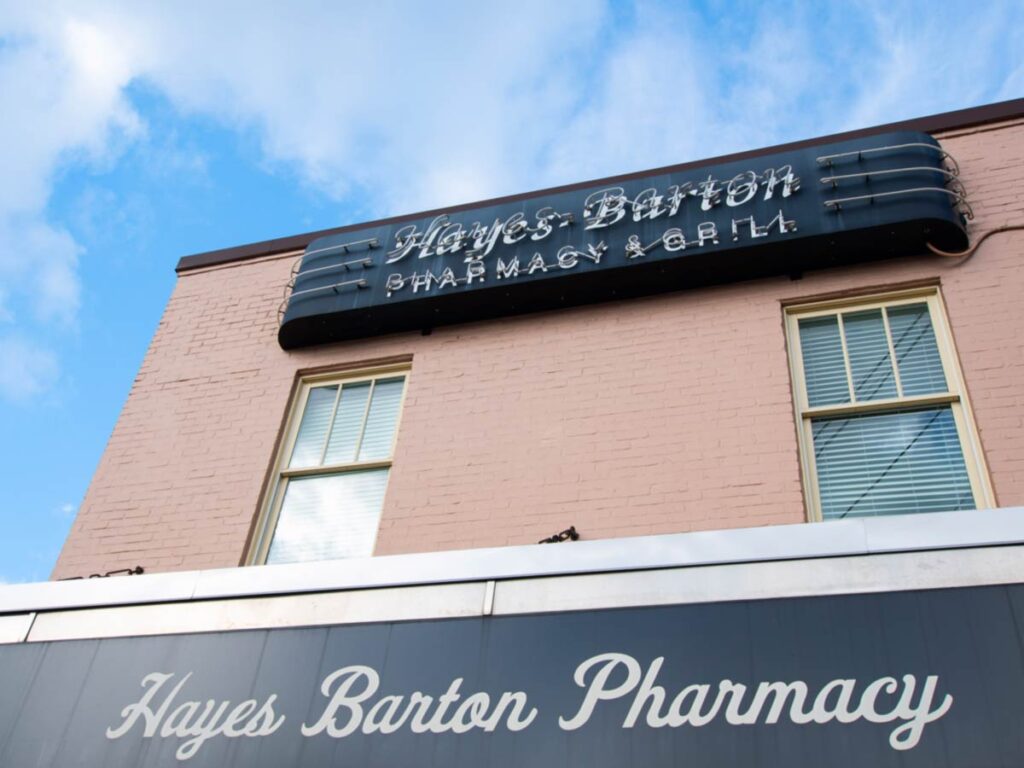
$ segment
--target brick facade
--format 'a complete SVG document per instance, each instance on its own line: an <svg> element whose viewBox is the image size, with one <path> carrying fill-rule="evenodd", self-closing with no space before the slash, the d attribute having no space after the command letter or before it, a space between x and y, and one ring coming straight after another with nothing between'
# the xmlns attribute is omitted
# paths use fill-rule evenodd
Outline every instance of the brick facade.
<svg viewBox="0 0 1024 768"><path fill-rule="evenodd" d="M141 564L148 572L235 566L241 562L298 372L328 366L369 365L388 358L410 359L411 376L377 543L378 554L532 543L573 523L586 539L799 522L805 519L781 303L803 297L928 281L940 283L999 506L1024 505L1024 269L1024 234L1012 232L994 235L966 262L931 255L806 274L802 279L774 278L615 303L437 329L430 335L400 334L285 353L276 343L277 310L296 252L186 271L182 273L54 571L55 579ZM936 135L958 160L975 216L971 239L998 225L1024 224L1024 121L1011 121Z"/></svg>

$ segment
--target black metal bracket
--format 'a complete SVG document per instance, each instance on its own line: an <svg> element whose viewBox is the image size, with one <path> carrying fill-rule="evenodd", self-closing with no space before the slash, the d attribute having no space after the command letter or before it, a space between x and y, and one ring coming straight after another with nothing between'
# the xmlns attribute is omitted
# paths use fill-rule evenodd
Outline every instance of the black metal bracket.
<svg viewBox="0 0 1024 768"><path fill-rule="evenodd" d="M581 537L573 525L569 527L569 528L539 541L538 544L553 543L559 543L567 540L576 541Z"/></svg>
<svg viewBox="0 0 1024 768"><path fill-rule="evenodd" d="M142 575L145 569L139 565L132 568L126 568L118 569L102 573L96 573L85 576L80 576L64 578L60 581L89 579L100 578L104 578L119 575Z"/></svg>

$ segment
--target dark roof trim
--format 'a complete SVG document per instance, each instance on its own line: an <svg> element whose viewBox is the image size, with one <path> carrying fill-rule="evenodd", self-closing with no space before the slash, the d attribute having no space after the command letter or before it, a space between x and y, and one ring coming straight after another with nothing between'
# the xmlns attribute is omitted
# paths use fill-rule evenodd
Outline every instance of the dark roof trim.
<svg viewBox="0 0 1024 768"><path fill-rule="evenodd" d="M958 110L815 138L653 169L485 200L468 203L285 237L186 256L180 259L176 268L178 274L193 269L260 257L287 251L302 250L311 242L320 237L439 214L455 212L490 205L510 202L607 183L616 183L656 174L676 172L714 163L746 159L766 154L799 149L820 144L848 140L896 130L914 130L930 133L966 128L982 124L1024 117L1024 98Z"/></svg>

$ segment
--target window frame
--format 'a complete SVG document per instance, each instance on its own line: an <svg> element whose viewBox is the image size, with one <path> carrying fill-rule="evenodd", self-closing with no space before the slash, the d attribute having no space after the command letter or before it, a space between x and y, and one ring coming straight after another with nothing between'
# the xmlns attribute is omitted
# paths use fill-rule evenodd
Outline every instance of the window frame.
<svg viewBox="0 0 1024 768"><path fill-rule="evenodd" d="M288 484L291 480L295 479L379 469L391 469L410 384L411 366L406 362L391 365L300 375L290 401L283 433L271 469L266 491L262 500L253 537L244 561L244 565L261 565L266 564L279 520ZM372 382L363 419L364 428L376 381L399 376L405 377L388 457L384 459L355 461L292 469L287 466L294 449L310 393L314 388L337 385L339 389L349 383ZM389 471L382 498L382 511L391 477ZM374 537L374 552L379 531L379 525Z"/></svg>
<svg viewBox="0 0 1024 768"><path fill-rule="evenodd" d="M784 324L793 396L794 416L798 439L801 479L808 523L823 521L812 428L814 418L847 417L932 406L949 406L955 423L971 489L977 510L996 506L990 479L943 300L938 285L824 300L788 303L784 307ZM850 403L812 407L809 404L799 331L799 320L923 303L927 306L947 386L946 392L855 402L852 390ZM896 382L899 376L887 314L882 312ZM840 324L840 336L848 384L852 381L845 332Z"/></svg>

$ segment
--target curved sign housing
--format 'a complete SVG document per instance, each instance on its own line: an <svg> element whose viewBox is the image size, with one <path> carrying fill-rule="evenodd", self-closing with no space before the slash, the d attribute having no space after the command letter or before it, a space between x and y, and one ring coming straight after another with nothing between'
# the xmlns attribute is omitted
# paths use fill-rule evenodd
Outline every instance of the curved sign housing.
<svg viewBox="0 0 1024 768"><path fill-rule="evenodd" d="M547 192L503 202L350 230L310 242L292 281L282 311L279 343L286 349L378 334L616 299L778 274L793 274L848 263L924 252L927 242L947 251L967 247L963 213L967 210L955 163L928 134L903 131L803 149Z"/></svg>

